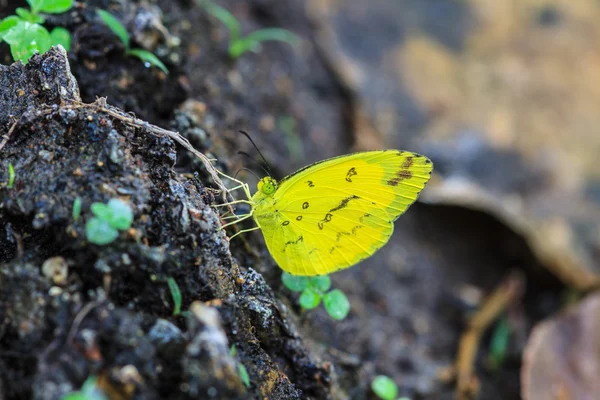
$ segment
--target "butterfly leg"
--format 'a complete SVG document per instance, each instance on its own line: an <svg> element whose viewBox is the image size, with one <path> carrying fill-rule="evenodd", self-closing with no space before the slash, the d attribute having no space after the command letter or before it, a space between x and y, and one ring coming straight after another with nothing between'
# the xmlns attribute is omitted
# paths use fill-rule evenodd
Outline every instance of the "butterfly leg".
<svg viewBox="0 0 600 400"><path fill-rule="evenodd" d="M228 206L241 203L248 204L252 205L253 203L251 201L245 200L236 200L236 201L219 204L213 205L215 207L219 207Z"/></svg>
<svg viewBox="0 0 600 400"><path fill-rule="evenodd" d="M229 189L230 192L232 190L243 189L248 199L252 197L250 193L249 185L235 178L229 176L218 170L216 171L221 175L238 184L240 184L238 186L232 189Z"/></svg>
<svg viewBox="0 0 600 400"><path fill-rule="evenodd" d="M238 231L238 232L233 235L229 237L229 240L233 239L235 237L240 234L260 229L260 227L256 226L258 227L255 227Z"/></svg>
<svg viewBox="0 0 600 400"><path fill-rule="evenodd" d="M252 217L253 213L252 212L242 216L234 221L233 221L221 226L220 229L223 229L227 227L238 223L251 217Z"/></svg>

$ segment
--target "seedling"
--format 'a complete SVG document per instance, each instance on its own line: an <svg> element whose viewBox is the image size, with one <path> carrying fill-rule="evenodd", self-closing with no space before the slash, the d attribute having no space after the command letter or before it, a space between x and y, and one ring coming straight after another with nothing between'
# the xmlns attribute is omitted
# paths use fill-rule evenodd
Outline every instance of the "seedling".
<svg viewBox="0 0 600 400"><path fill-rule="evenodd" d="M56 27L50 32L42 25L46 20L40 13L51 14L57 14L64 13L73 7L73 0L27 0L31 10L20 7L15 10L17 15L12 15L5 18L0 22L0 41L4 41L9 44L14 61L21 60L25 65L36 51L43 54L55 45L61 44L66 50L70 50L71 40L71 34L64 28L60 27Z"/></svg>
<svg viewBox="0 0 600 400"><path fill-rule="evenodd" d="M302 141L297 131L296 120L291 116L280 116L277 121L277 124L284 134L284 142L291 157L292 161L304 159L304 146Z"/></svg>
<svg viewBox="0 0 600 400"><path fill-rule="evenodd" d="M67 395L62 398L62 400L109 400L104 393L96 384L97 378L91 375L84 383L80 391L74 392Z"/></svg>
<svg viewBox="0 0 600 400"><path fill-rule="evenodd" d="M118 199L111 199L107 204L99 203L92 203L91 208L92 212L95 216L88 221L86 225L86 235L89 242L99 245L105 245L110 243L118 237L118 230L126 230L130 228L133 220L133 213L130 206L126 203Z"/></svg>
<svg viewBox="0 0 600 400"><path fill-rule="evenodd" d="M492 369L496 370L501 367L505 360L510 340L511 328L506 318L500 319L495 328L491 338L489 354L489 359Z"/></svg>
<svg viewBox="0 0 600 400"><path fill-rule="evenodd" d="M178 285L174 278L168 276L167 281L168 287L169 287L174 304L173 316L178 316L181 312L182 296Z"/></svg>
<svg viewBox="0 0 600 400"><path fill-rule="evenodd" d="M121 41L125 49L125 54L127 55L136 57L144 63L158 67L166 74L168 74L168 70L165 65L161 62L159 58L149 51L139 48L131 48L131 40L129 34L123 24L107 11L101 10L97 10L97 14L102 20Z"/></svg>
<svg viewBox="0 0 600 400"><path fill-rule="evenodd" d="M73 202L72 215L74 221L78 221L79 218L81 213L81 199L80 197L76 197Z"/></svg>
<svg viewBox="0 0 600 400"><path fill-rule="evenodd" d="M12 163L9 163L8 167L9 175L9 180L7 186L8 189L12 189L14 185L15 177L15 172Z"/></svg>
<svg viewBox="0 0 600 400"><path fill-rule="evenodd" d="M249 375L246 368L242 363L238 361L237 366L238 374L241 380L244 384L246 387L250 387L250 380ZM232 345L230 349L230 354L232 357L236 357L237 353L237 351L235 347L235 345Z"/></svg>
<svg viewBox="0 0 600 400"><path fill-rule="evenodd" d="M308 310L316 308L322 301L327 312L334 320L342 320L348 315L350 308L350 304L345 294L340 289L329 290L331 286L331 280L329 276L317 276L313 277L297 276L284 272L282 275L282 283L289 289L295 292L301 292L299 302L302 308Z"/></svg>
<svg viewBox="0 0 600 400"><path fill-rule="evenodd" d="M227 10L209 1L201 1L200 5L206 9L209 14L216 18L226 26L229 32L229 44L228 51L229 55L232 59L236 59L248 51L258 53L261 48L261 43L267 41L277 41L286 42L294 47L299 41L298 36L287 30L279 28L266 28L255 31L243 37L241 35L241 29L239 21Z"/></svg>
<svg viewBox="0 0 600 400"><path fill-rule="evenodd" d="M394 381L390 378L384 375L380 375L375 377L371 383L371 388L378 397L383 400L395 400L398 394L398 388ZM396 400L410 400L406 397L401 397Z"/></svg>

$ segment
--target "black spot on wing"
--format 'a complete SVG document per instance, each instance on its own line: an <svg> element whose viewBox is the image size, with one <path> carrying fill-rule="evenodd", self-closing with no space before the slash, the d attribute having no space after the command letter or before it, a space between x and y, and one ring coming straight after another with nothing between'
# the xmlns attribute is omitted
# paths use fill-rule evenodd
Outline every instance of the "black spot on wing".
<svg viewBox="0 0 600 400"><path fill-rule="evenodd" d="M338 206L335 207L329 210L329 214L330 213L341 210L342 209L346 207L350 201L356 199L360 199L360 197L355 195L348 197L343 199Z"/></svg>
<svg viewBox="0 0 600 400"><path fill-rule="evenodd" d="M287 241L284 245L283 251L285 251L287 247L287 246L291 245L295 245L299 243L303 242L303 236L301 235L294 241Z"/></svg>
<svg viewBox="0 0 600 400"><path fill-rule="evenodd" d="M336 241L339 242L343 236L355 236L357 233L358 229L363 228L363 225L355 225L350 232L342 231L337 233L336 237Z"/></svg>
<svg viewBox="0 0 600 400"><path fill-rule="evenodd" d="M318 222L318 228L321 230L323 230L324 226L324 223L330 222L333 216L331 213L327 213L325 216L325 218Z"/></svg>
<svg viewBox="0 0 600 400"><path fill-rule="evenodd" d="M285 226L289 225L290 222L289 221L285 221L280 225Z"/></svg>
<svg viewBox="0 0 600 400"><path fill-rule="evenodd" d="M353 167L349 169L346 175L346 176L345 180L348 182L352 182L352 176L358 175L357 174L356 169L357 168Z"/></svg>
<svg viewBox="0 0 600 400"><path fill-rule="evenodd" d="M309 203L308 202L304 202L302 205L302 206L303 209L307 209L309 207Z"/></svg>

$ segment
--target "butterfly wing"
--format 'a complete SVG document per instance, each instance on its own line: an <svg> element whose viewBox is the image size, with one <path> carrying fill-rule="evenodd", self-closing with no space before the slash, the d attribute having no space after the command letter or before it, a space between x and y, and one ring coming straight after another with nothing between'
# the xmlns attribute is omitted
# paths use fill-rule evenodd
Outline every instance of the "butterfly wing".
<svg viewBox="0 0 600 400"><path fill-rule="evenodd" d="M415 200L430 177L433 163L425 157L414 153L393 150L356 153L330 159L306 167L282 180L271 201L260 204L255 208L255 218L261 227L269 250L281 268L294 275L317 275L328 274L337 270L349 267L370 256L387 242L393 231L393 223Z"/></svg>

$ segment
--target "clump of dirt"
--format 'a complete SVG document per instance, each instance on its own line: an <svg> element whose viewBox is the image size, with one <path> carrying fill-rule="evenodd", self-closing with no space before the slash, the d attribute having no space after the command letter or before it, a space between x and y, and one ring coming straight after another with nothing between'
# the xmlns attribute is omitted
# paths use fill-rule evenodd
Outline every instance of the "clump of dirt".
<svg viewBox="0 0 600 400"><path fill-rule="evenodd" d="M220 398L238 398L248 391L256 398L302 398L302 392L326 393L329 373L310 353L286 321L286 311L260 276L250 269L242 271L232 260L225 234L219 227L218 216L208 204L212 196L198 179L174 173L175 147L170 139L124 122L128 116L101 102L89 105L82 103L64 51L55 48L46 54L34 56L26 66L19 64L0 68L0 79L18 83L19 91L4 90L0 125L12 133L2 152L2 165L13 164L16 176L14 187L0 193L2 230L1 253L2 334L0 338L3 390L8 397L27 396L56 399L79 387L89 375L99 376L105 390L147 398L208 396ZM86 241L85 226L93 202L106 202L113 197L123 199L134 209L135 224L115 242L101 248ZM186 316L172 317L173 306L166 278L174 278L182 292L183 308L192 310ZM59 257L69 279L55 282L52 275L44 276L42 264ZM237 361L228 354L233 343L253 382L249 389L242 384L236 370ZM290 376L297 376L293 385L273 359L288 365ZM81 217L75 220L72 207L76 198L81 199Z"/></svg>

